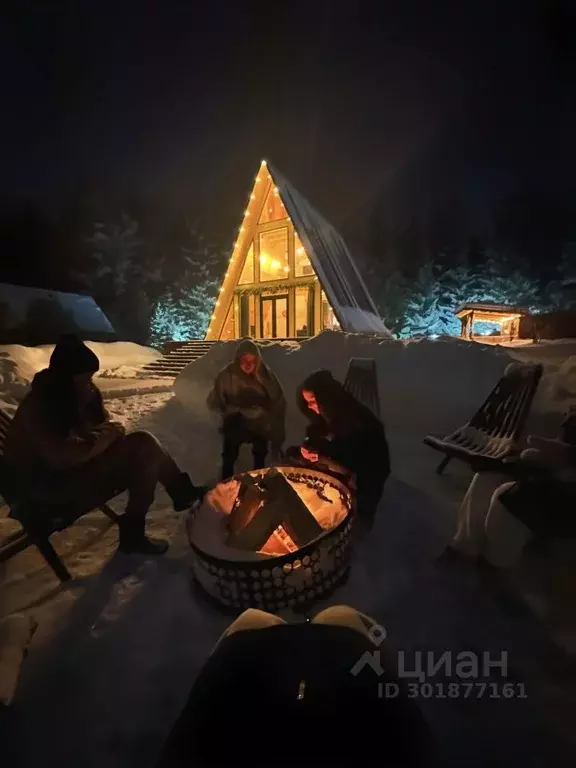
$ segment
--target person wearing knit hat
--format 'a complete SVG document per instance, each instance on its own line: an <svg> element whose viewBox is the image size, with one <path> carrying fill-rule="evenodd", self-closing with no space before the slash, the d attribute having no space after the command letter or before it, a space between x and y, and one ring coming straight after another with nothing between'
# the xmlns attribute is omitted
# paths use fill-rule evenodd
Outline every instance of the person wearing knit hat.
<svg viewBox="0 0 576 768"><path fill-rule="evenodd" d="M49 365L49 369L55 373L64 376L68 375L73 376L85 374L93 375L98 371L100 364L98 357L87 345L76 336L72 334L68 334L61 337L55 346L50 358Z"/></svg>
<svg viewBox="0 0 576 768"><path fill-rule="evenodd" d="M222 425L223 443L221 477L225 480L234 474L234 467L242 443L252 444L254 469L264 467L270 444L274 459L279 457L285 437L285 419L286 403L282 387L273 372L262 361L259 347L250 339L243 339L237 347L234 360L219 373L207 401L208 407L222 415Z"/></svg>
<svg viewBox="0 0 576 768"><path fill-rule="evenodd" d="M161 555L167 548L167 542L146 538L145 519L158 483L163 485L172 500L175 510L185 510L203 495L204 489L194 486L188 475L182 472L153 435L144 431L126 432L122 425L110 420L101 393L91 378L100 366L97 355L76 336L66 335L59 340L50 357L49 366L34 376L30 391L17 409L6 438L3 460L16 498L73 510L76 518L80 510L89 511L102 505L122 491L128 490L128 503L119 523L119 547L122 551Z"/></svg>

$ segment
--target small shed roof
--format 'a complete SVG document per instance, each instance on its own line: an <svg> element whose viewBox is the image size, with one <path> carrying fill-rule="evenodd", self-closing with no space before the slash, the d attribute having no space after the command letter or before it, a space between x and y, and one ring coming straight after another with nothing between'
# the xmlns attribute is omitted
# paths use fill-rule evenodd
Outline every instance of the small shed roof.
<svg viewBox="0 0 576 768"><path fill-rule="evenodd" d="M456 317L463 317L473 312L477 314L500 315L524 315L529 314L527 310L523 308L507 305L484 303L465 303L458 308L455 312Z"/></svg>

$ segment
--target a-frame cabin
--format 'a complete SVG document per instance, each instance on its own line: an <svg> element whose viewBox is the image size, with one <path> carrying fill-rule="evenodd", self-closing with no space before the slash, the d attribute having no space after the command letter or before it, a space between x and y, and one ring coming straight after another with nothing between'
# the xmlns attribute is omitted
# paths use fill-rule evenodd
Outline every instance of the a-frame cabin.
<svg viewBox="0 0 576 768"><path fill-rule="evenodd" d="M265 339L280 338L302 338L312 336L325 329L340 329L352 332L364 332L389 336L348 249L338 233L290 184L281 174L263 161L257 174L235 245L206 336L206 340L229 340L248 336Z"/></svg>

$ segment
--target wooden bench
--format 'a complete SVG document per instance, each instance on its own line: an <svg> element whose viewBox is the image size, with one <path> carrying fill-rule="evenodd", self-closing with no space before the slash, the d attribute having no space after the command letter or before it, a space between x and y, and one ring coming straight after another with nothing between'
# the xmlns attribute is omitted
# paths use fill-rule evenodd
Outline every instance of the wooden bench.
<svg viewBox="0 0 576 768"><path fill-rule="evenodd" d="M51 508L49 515L41 504L15 498L6 487L1 466L6 438L11 422L11 417L0 408L0 494L10 508L10 516L21 524L22 530L11 536L0 546L0 564L33 544L37 547L60 581L68 581L73 577L60 559L50 541L50 536L54 533L64 530L85 514L89 513L92 509ZM114 523L118 522L119 516L105 503L98 508ZM118 494L112 493L110 498Z"/></svg>
<svg viewBox="0 0 576 768"><path fill-rule="evenodd" d="M508 368L487 399L471 420L464 425L445 437L441 438L430 435L424 438L424 443L446 455L435 471L441 475L449 462L454 458L467 462L476 471L502 469L502 462L517 452L519 440L531 407L543 370L541 364L527 364L513 363Z"/></svg>
<svg viewBox="0 0 576 768"><path fill-rule="evenodd" d="M377 379L376 362L374 358L350 358L348 369L344 383L344 389L357 399L360 402L370 408L375 415L380 419L380 405Z"/></svg>

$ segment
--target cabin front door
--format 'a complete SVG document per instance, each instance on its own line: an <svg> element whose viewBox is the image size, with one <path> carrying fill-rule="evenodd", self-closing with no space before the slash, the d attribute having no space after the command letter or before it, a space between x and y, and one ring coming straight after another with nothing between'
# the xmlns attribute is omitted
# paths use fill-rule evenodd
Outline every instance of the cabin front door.
<svg viewBox="0 0 576 768"><path fill-rule="evenodd" d="M288 335L288 295L262 296L261 301L261 334L262 338L286 338Z"/></svg>

